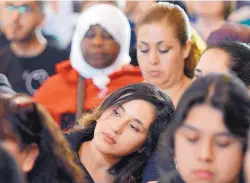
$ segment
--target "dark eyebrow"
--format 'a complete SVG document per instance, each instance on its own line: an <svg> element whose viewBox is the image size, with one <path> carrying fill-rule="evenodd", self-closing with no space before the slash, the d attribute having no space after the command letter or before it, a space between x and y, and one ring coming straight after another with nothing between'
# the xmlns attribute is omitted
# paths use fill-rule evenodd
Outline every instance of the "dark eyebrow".
<svg viewBox="0 0 250 183"><path fill-rule="evenodd" d="M164 42L162 41L164 40L157 42L156 45L158 45ZM140 42L143 44L144 44L148 45L149 44L143 41Z"/></svg>
<svg viewBox="0 0 250 183"><path fill-rule="evenodd" d="M215 137L216 135L216 137L223 136L231 138L234 136L229 132L225 131L226 132L222 132L216 133Z"/></svg>
<svg viewBox="0 0 250 183"><path fill-rule="evenodd" d="M23 4L19 6L29 7L32 7L32 5L30 4Z"/></svg>
<svg viewBox="0 0 250 183"><path fill-rule="evenodd" d="M231 138L234 137L231 133L227 131L223 131L223 132L214 133L216 134L213 136L218 137L222 136ZM189 129L196 132L200 132L200 130L190 125L186 124L185 124L181 126L188 129Z"/></svg>
<svg viewBox="0 0 250 183"><path fill-rule="evenodd" d="M148 45L148 43L141 41L142 44Z"/></svg>
<svg viewBox="0 0 250 183"><path fill-rule="evenodd" d="M18 5L20 6L16 6L10 2L7 2L6 5L8 6L21 7L25 6L26 7L31 7L33 5L29 4L24 4L26 3L22 4Z"/></svg>
<svg viewBox="0 0 250 183"><path fill-rule="evenodd" d="M144 128L143 123L139 120L135 118L132 119L134 120L140 125ZM117 107L121 108L125 113L126 111L123 107L122 105L121 105Z"/></svg>
<svg viewBox="0 0 250 183"><path fill-rule="evenodd" d="M118 106L118 108L120 108L125 112L126 112L122 105Z"/></svg>
<svg viewBox="0 0 250 183"><path fill-rule="evenodd" d="M198 132L200 132L200 130L190 125L186 124L185 124L180 127L182 128L186 128L193 131Z"/></svg>
<svg viewBox="0 0 250 183"><path fill-rule="evenodd" d="M10 2L6 2L6 4L4 5L11 6L15 6Z"/></svg>
<svg viewBox="0 0 250 183"><path fill-rule="evenodd" d="M144 127L141 121L139 120L134 118L135 121L144 128Z"/></svg>
<svg viewBox="0 0 250 183"><path fill-rule="evenodd" d="M158 45L164 42L162 41L160 41L155 44Z"/></svg>

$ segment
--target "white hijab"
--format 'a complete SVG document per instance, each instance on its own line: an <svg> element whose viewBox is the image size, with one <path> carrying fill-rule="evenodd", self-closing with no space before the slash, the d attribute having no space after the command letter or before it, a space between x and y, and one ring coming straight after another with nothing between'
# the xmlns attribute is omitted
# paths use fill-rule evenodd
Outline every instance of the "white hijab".
<svg viewBox="0 0 250 183"><path fill-rule="evenodd" d="M79 75L85 78L92 78L95 85L96 86L101 89L107 89L107 85L109 84L110 80L108 76L112 73L119 70L122 66L130 63L131 59L129 55L130 41L130 26L128 20L121 10L111 5L103 4L95 5L90 7L80 15L73 37L70 58L71 64L74 69L79 72ZM89 29L91 25L95 25L98 24L103 28L115 39L120 46L120 51L114 63L106 68L98 69L92 67L84 60L81 49L81 43L86 33Z"/></svg>

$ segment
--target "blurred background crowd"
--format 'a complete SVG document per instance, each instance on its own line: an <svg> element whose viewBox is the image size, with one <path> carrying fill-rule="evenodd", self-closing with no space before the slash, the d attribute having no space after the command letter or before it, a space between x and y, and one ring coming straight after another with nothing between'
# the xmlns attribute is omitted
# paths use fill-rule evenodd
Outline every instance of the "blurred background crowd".
<svg viewBox="0 0 250 183"><path fill-rule="evenodd" d="M207 1L203 0L189 1L167 1L163 0L131 1L121 0L111 1L8 1L0 0L0 162L5 159L4 163L0 163L0 180L8 179L7 183L60 183L83 183L87 182L106 183L158 182L189 183L250 183L250 152L249 148L250 100L250 1Z"/></svg>

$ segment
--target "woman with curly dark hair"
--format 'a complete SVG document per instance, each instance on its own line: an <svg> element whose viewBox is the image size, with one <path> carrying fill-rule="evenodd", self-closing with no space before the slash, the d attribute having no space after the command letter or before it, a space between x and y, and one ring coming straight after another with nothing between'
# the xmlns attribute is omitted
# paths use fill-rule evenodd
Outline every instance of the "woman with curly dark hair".
<svg viewBox="0 0 250 183"><path fill-rule="evenodd" d="M150 84L144 83L140 83L127 86L118 90L107 97L99 107L91 113L85 116L79 121L79 125L85 127L82 129L77 129L68 133L68 139L72 145L73 149L78 152L79 158L83 168L88 175L90 182L101 182L128 183L141 182L141 178L144 166L149 158L155 150L159 136L162 130L167 126L174 111L174 107L170 98L163 92Z"/></svg>

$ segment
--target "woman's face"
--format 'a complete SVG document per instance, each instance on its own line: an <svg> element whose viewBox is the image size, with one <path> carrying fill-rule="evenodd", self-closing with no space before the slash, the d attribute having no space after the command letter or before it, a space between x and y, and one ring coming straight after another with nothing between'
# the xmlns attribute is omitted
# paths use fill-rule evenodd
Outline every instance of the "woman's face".
<svg viewBox="0 0 250 183"><path fill-rule="evenodd" d="M203 182L212 183L233 183L237 182L239 173L242 165L243 153L243 146L239 139L232 135L228 130L224 124L223 115L220 111L203 103L202 105L197 105L191 108L182 126L176 131L174 143L175 145L175 156L179 172L181 176L186 183L199 183Z"/></svg>
<svg viewBox="0 0 250 183"><path fill-rule="evenodd" d="M186 46L182 46L176 36L173 27L168 27L163 23L153 23L151 24L147 24L140 26L137 32L137 52L138 62L144 78L146 82L153 84L159 87L174 84L180 77L184 75L184 60L189 56L190 47Z"/></svg>
<svg viewBox="0 0 250 183"><path fill-rule="evenodd" d="M91 67L99 69L108 67L109 66L114 63L120 51L120 46L108 32L100 26L98 25L92 25L86 33L85 37L83 38L81 48L82 46L82 53L85 60Z"/></svg>
<svg viewBox="0 0 250 183"><path fill-rule="evenodd" d="M101 116L98 120L97 123L94 134L94 142L97 148L103 153L118 157L122 157L129 154L141 149L148 135L148 131L150 126L154 119L155 115L155 110L153 106L149 103L143 100L134 100L127 102L118 107L113 107L106 110Z"/></svg>
<svg viewBox="0 0 250 183"><path fill-rule="evenodd" d="M195 72L195 76L193 80L194 80L205 75L209 73L214 72L225 74L228 74L230 71L229 67L230 63L230 58L228 54L224 51L220 49L212 48L213 49L206 50L202 55L196 67Z"/></svg>

